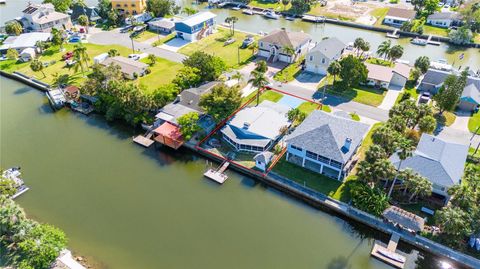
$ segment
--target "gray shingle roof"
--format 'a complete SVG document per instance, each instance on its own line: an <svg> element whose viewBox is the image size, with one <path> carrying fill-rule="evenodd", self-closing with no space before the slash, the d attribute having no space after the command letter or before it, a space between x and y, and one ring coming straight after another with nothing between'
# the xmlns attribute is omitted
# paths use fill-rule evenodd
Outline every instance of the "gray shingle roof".
<svg viewBox="0 0 480 269"><path fill-rule="evenodd" d="M443 140L428 134L423 134L417 147L412 156L403 161L400 169L410 168L426 178L433 183L441 186L448 187L458 184L463 174L464 167L468 152L468 146L449 142ZM397 167L400 161L397 154L393 154L390 158L393 164Z"/></svg>
<svg viewBox="0 0 480 269"><path fill-rule="evenodd" d="M369 125L359 122L332 115L321 111L315 110L295 129L293 133L288 136L285 140L287 144L293 145L328 158L344 163L350 159L356 149L360 144L370 127ZM350 149L347 151L344 147L347 138L351 139Z"/></svg>
<svg viewBox="0 0 480 269"><path fill-rule="evenodd" d="M427 19L430 20L441 20L450 19L454 20L458 18L459 17L458 13L454 12L439 12L429 15Z"/></svg>
<svg viewBox="0 0 480 269"><path fill-rule="evenodd" d="M318 43L317 44L311 51L311 52L315 52L317 51L321 53L326 56L326 57L331 59L332 58L338 54L340 54L342 51L346 46L342 41L335 37L331 37L323 40Z"/></svg>
<svg viewBox="0 0 480 269"><path fill-rule="evenodd" d="M290 46L294 48L295 48L311 39L311 36L305 33L301 32L289 32L285 30L281 29L278 29L273 31L266 36L260 39L259 41L275 44L278 44L282 46L282 47L286 46Z"/></svg>
<svg viewBox="0 0 480 269"><path fill-rule="evenodd" d="M274 155L273 153L268 151L263 151L265 152L258 153L258 154L254 156L254 160L262 162L267 164L270 163L271 160Z"/></svg>
<svg viewBox="0 0 480 269"><path fill-rule="evenodd" d="M410 19L414 19L416 14L416 11L410 9L406 9L398 8L391 7L388 11L386 15L386 16L390 16L400 18Z"/></svg>
<svg viewBox="0 0 480 269"><path fill-rule="evenodd" d="M434 85L438 85L442 84L447 76L451 74L449 71L438 70L434 69L429 69L424 76L424 77L421 82L422 83Z"/></svg>

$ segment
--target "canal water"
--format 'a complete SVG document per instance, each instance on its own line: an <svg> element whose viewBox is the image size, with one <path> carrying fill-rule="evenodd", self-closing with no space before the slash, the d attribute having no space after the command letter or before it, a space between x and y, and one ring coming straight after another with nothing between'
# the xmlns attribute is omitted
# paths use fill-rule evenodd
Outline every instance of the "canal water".
<svg viewBox="0 0 480 269"><path fill-rule="evenodd" d="M266 19L258 15L250 16L242 14L241 11L236 11L229 9L208 9L219 16L216 18L217 24L223 23L226 17L235 16L240 19L235 25L237 29L254 33L258 33L260 31L267 32L284 27L289 30L294 31L303 31L311 35L315 41L319 41L326 37L336 37L346 43L353 42L357 37L361 37L371 43L371 51L375 51L380 43L386 40L385 33L381 33L342 26L330 24L315 24L302 21L298 19L294 22L283 19L275 20ZM423 47L411 44L409 38L402 38L397 40L391 38L392 44L401 44L404 48L404 54L402 58L412 63L420 56L426 55L432 60L446 59L452 65L457 68L469 66L476 72L480 67L480 50L472 48L466 49L462 47L451 46L443 42L440 46L427 45ZM41 2L41 0L7 0L7 5L0 5L0 22L1 24L16 17L21 16L21 12L28 1L37 2ZM176 0L180 6L190 6L195 2L190 0ZM86 0L87 5L96 5L98 0ZM200 10L206 8L206 3L199 6L194 5L194 7ZM463 60L459 57L464 54Z"/></svg>
<svg viewBox="0 0 480 269"><path fill-rule="evenodd" d="M223 185L218 185L201 177L207 161L186 150L175 152L164 149L145 149L132 143L131 137L136 133L129 128L106 123L100 115L87 117L64 110L53 113L44 95L38 91L9 79L1 78L0 102L0 167L22 166L25 182L31 189L17 200L30 217L42 222L48 222L63 229L69 237L69 248L84 256L98 268L300 268L388 268L383 264L369 256L376 232L362 226L350 224L342 219L312 208L234 172L228 172L229 180ZM417 259L418 267L413 262L408 268L435 268L441 259L424 254L425 258ZM335 267L340 263L350 267Z"/></svg>

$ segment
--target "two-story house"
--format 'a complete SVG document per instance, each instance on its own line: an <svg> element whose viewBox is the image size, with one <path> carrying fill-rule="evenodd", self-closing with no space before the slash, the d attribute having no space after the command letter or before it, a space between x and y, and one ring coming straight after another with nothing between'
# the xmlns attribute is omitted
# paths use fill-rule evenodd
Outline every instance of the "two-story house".
<svg viewBox="0 0 480 269"><path fill-rule="evenodd" d="M312 40L311 36L305 33L301 32L289 32L284 29L278 29L273 31L258 41L258 56L265 57L268 62L274 62L279 61L287 63L292 63L300 56L305 55L310 47ZM294 50L290 52L286 49L287 47Z"/></svg>
<svg viewBox="0 0 480 269"><path fill-rule="evenodd" d="M178 38L193 42L200 39L213 33L216 24L215 19L216 15L212 13L207 11L208 12L200 12L186 18L184 20L175 22L175 29Z"/></svg>
<svg viewBox="0 0 480 269"><path fill-rule="evenodd" d="M45 4L38 4L30 3L27 8L23 10L23 17L19 20L26 32L50 32L52 28L61 29L67 28L67 29L72 27L70 16L64 13L56 12L53 5L49 3Z"/></svg>
<svg viewBox="0 0 480 269"><path fill-rule="evenodd" d="M326 75L328 67L332 61L339 60L343 53L346 45L336 37L328 38L316 44L316 46L307 53L306 57L305 66L305 70L311 72L323 75Z"/></svg>
<svg viewBox="0 0 480 269"><path fill-rule="evenodd" d="M315 109L285 140L287 147L287 161L288 161L313 171L341 181L349 172L353 167L355 155L370 127L369 125L360 122L323 112Z"/></svg>
<svg viewBox="0 0 480 269"><path fill-rule="evenodd" d="M112 8L116 10L122 15L133 15L142 14L146 9L146 0L112 0Z"/></svg>

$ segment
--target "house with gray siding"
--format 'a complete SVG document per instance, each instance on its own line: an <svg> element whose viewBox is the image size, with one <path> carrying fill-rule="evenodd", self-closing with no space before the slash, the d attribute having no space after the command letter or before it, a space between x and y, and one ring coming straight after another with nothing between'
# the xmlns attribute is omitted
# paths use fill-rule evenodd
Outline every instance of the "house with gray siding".
<svg viewBox="0 0 480 269"><path fill-rule="evenodd" d="M432 135L423 133L417 147L412 156L406 159L401 162L400 171L409 168L428 179L433 185L433 193L445 199L445 203L448 202L449 196L447 190L453 186L461 183L461 179L463 175L465 163L467 158L469 146L446 141ZM398 167L400 160L396 153L390 157L393 166Z"/></svg>
<svg viewBox="0 0 480 269"><path fill-rule="evenodd" d="M322 111L314 110L285 140L287 147L287 153L286 160L313 171L341 181L349 172L353 168L357 151L368 131L370 126L360 122L337 116Z"/></svg>
<svg viewBox="0 0 480 269"><path fill-rule="evenodd" d="M427 17L427 19L426 23L437 27L448 28L452 26L459 25L461 22L461 17L458 13L454 12L437 12L433 14L432 14Z"/></svg>
<svg viewBox="0 0 480 269"><path fill-rule="evenodd" d="M175 22L175 29L178 38L193 42L200 39L213 33L215 26L215 19L216 15L210 12L206 11L207 12L200 12L188 17L181 21Z"/></svg>
<svg viewBox="0 0 480 269"><path fill-rule="evenodd" d="M316 46L307 53L305 64L305 70L311 72L323 75L327 75L327 71L328 67L332 61L339 60L343 53L346 46L342 41L335 37L331 37L323 40L316 44Z"/></svg>
<svg viewBox="0 0 480 269"><path fill-rule="evenodd" d="M299 56L305 55L310 47L312 40L311 36L305 33L301 32L290 32L283 29L278 29L273 31L258 41L258 56L267 58L267 62L274 62L279 61L287 63L293 63L296 57L301 57ZM284 50L286 47L290 47L295 51L295 55L291 55Z"/></svg>

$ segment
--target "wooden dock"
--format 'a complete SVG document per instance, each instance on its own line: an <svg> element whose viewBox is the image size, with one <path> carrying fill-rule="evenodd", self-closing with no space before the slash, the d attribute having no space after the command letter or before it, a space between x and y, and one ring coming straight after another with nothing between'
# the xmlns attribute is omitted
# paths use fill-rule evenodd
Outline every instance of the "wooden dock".
<svg viewBox="0 0 480 269"><path fill-rule="evenodd" d="M391 33L387 32L386 37L397 39L401 36L398 34L398 29L396 29Z"/></svg>
<svg viewBox="0 0 480 269"><path fill-rule="evenodd" d="M228 167L230 163L227 161L225 161L217 170L213 169L214 168L207 170L204 174L204 176L215 181L216 182L220 184L223 184L228 178L229 177L225 174L224 173L225 171Z"/></svg>
<svg viewBox="0 0 480 269"><path fill-rule="evenodd" d="M154 143L154 140L152 140L148 137L146 137L142 135L139 135L134 138L133 139L134 142L138 144L148 148L150 146Z"/></svg>
<svg viewBox="0 0 480 269"><path fill-rule="evenodd" d="M433 36L431 35L429 35L427 40L427 44L439 46L439 45L442 43L438 41L434 41L432 40Z"/></svg>
<svg viewBox="0 0 480 269"><path fill-rule="evenodd" d="M371 253L372 256L390 265L400 269L404 268L406 261L406 257L396 252L396 250L400 237L397 233L393 233L388 244L386 247L376 242L373 247Z"/></svg>
<svg viewBox="0 0 480 269"><path fill-rule="evenodd" d="M325 22L325 17L321 16L307 15L309 14L302 16L302 20L305 21L318 23L319 22Z"/></svg>

